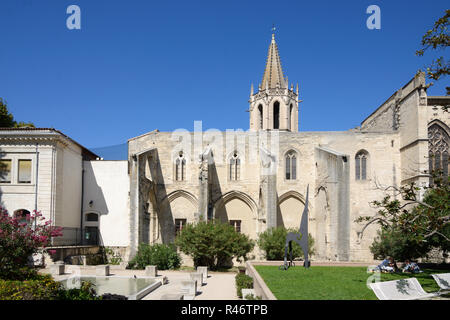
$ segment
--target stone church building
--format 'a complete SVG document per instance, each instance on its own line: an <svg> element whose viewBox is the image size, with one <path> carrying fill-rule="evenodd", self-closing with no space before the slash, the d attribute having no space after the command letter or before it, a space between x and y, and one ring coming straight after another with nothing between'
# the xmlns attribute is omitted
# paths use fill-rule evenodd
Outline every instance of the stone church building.
<svg viewBox="0 0 450 320"><path fill-rule="evenodd" d="M161 132L155 130L128 140L128 161L105 161L55 129L0 129L1 160L6 166L0 180L1 201L8 210L20 214L37 208L55 224L65 228L65 236L54 245L73 244L79 233L83 241L91 234L96 234L95 243L119 249L127 260L134 255L140 243L170 243L186 224L205 219L217 219L231 224L238 231L257 239L259 233L271 227L281 226L298 229L306 200L306 190L309 185L309 231L315 241L313 260L354 261L369 261L373 259L369 247L376 235L377 224L364 229L362 224L354 221L361 216L373 216L377 212L368 204L385 196L383 188L414 182L421 186L428 185L430 169L441 168L448 175L449 129L449 113L443 111L442 106L449 104L450 97L428 97L425 75L420 72L390 97L356 128L347 131L301 132L301 98L298 86L288 82L283 71L276 42L272 35L262 81L255 89L252 85L249 101L249 130L222 131L208 130ZM257 248L253 253L256 259L263 258Z"/></svg>

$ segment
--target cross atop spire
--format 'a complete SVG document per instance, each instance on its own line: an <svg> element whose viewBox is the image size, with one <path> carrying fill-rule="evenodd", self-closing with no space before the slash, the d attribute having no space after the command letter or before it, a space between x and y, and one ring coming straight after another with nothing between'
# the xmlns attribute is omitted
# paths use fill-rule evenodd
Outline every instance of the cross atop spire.
<svg viewBox="0 0 450 320"><path fill-rule="evenodd" d="M277 86L281 88L285 88L286 86L282 69L279 55L277 45L275 41L275 36L274 32L276 28L273 25L272 30L272 38L271 43L269 47L268 55L262 83L262 88L265 88L267 83L268 88L276 88Z"/></svg>

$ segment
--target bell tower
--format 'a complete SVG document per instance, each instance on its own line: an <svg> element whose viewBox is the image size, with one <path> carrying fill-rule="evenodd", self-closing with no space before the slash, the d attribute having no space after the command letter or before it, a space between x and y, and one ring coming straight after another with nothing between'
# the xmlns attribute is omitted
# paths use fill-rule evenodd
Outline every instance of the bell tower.
<svg viewBox="0 0 450 320"><path fill-rule="evenodd" d="M298 132L298 83L296 86L296 91L294 92L293 83L289 84L288 79L284 77L277 45L275 41L275 34L272 32L272 39L269 47L266 65L262 81L258 86L258 91L254 93L253 83L251 86L250 101L250 131L267 130L277 130Z"/></svg>

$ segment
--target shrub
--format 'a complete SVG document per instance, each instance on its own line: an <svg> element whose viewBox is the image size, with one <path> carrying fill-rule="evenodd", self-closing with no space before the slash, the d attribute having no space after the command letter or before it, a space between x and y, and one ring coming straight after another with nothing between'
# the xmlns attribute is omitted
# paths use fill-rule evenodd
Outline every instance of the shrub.
<svg viewBox="0 0 450 320"><path fill-rule="evenodd" d="M14 280L0 280L0 300L98 300L101 298L97 296L92 284L88 282L82 282L81 288L77 289L72 289L66 290L60 282L56 281L49 275L43 275L37 274L32 277L32 279L22 281Z"/></svg>
<svg viewBox="0 0 450 320"><path fill-rule="evenodd" d="M227 267L232 263L232 259L235 258L239 261L247 259L247 255L254 247L254 242L246 235L236 232L234 228L228 224L215 221L202 221L195 224L187 224L182 233L178 235L175 242L182 252L192 257L195 266L207 266L212 270L216 270L221 267Z"/></svg>
<svg viewBox="0 0 450 320"><path fill-rule="evenodd" d="M0 279L19 280L23 280L34 274L28 267L28 259L34 254L40 251L50 243L52 237L61 236L62 229L58 227L54 227L50 225L51 221L44 222L45 219L39 212L35 211L31 215L27 215L25 220L21 221L22 217L11 217L3 207L0 207Z"/></svg>
<svg viewBox="0 0 450 320"><path fill-rule="evenodd" d="M283 260L284 258L286 237L289 232L298 232L297 230L291 229L287 229L283 227L279 227L275 228L271 228L259 234L258 245L264 252L267 260ZM299 258L303 258L303 251L299 245L296 242L292 242L293 259ZM314 240L310 234L308 236L309 251L308 252L309 256L314 255Z"/></svg>
<svg viewBox="0 0 450 320"><path fill-rule="evenodd" d="M30 280L21 281L15 280L0 280L0 300L56 300L60 296L61 284L52 279L50 275L36 275Z"/></svg>
<svg viewBox="0 0 450 320"><path fill-rule="evenodd" d="M102 297L97 296L96 289L95 291L95 286L90 282L86 281L82 281L81 284L80 288L62 289L59 291L59 295L58 299L61 300L102 300Z"/></svg>
<svg viewBox="0 0 450 320"><path fill-rule="evenodd" d="M242 289L252 289L253 287L253 278L247 275L239 273L239 274L236 275L235 280L236 284L237 294L239 298L242 298Z"/></svg>
<svg viewBox="0 0 450 320"><path fill-rule="evenodd" d="M245 297L246 300L262 300L262 297L258 296L254 296L253 294L247 294Z"/></svg>
<svg viewBox="0 0 450 320"><path fill-rule="evenodd" d="M112 249L107 247L104 247L104 252L106 263L112 265L118 265L122 262L122 258L120 254L121 253L116 252Z"/></svg>
<svg viewBox="0 0 450 320"><path fill-rule="evenodd" d="M181 258L179 254L178 254L174 245L158 244L154 244L152 245L143 243L139 245L138 251L136 255L129 263L127 268L134 269L145 269L146 266L151 265L156 265L159 270L174 269L178 268L181 263Z"/></svg>

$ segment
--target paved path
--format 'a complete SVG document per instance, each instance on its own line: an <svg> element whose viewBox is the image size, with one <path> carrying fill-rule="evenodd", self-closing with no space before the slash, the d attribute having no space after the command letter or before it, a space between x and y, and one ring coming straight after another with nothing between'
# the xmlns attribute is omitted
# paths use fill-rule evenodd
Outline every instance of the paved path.
<svg viewBox="0 0 450 320"><path fill-rule="evenodd" d="M236 273L232 272L209 272L206 284L197 288L198 293L194 300L237 300L238 298L236 294L235 279ZM167 284L161 286L143 298L142 300L159 300L163 294L178 294L181 290L181 281L190 279L189 273L193 271L166 271L158 271L158 278L162 278L162 276L167 276L168 280ZM76 269L80 270L82 275L95 275L96 266L76 266L66 265L66 274L61 276L54 276L55 280L60 280L67 277L70 274ZM112 267L110 271L112 276L145 276L145 270L136 270L120 269L116 267ZM40 273L50 273L50 269L41 269Z"/></svg>
<svg viewBox="0 0 450 320"><path fill-rule="evenodd" d="M228 273L209 272L206 284L197 288L197 295L194 300L237 300L238 298L236 294L235 279L236 274L232 272ZM143 298L143 300L159 300L162 295L179 293L181 290L181 281L190 279L189 272L175 271L158 271L158 275L167 276L169 283L160 287Z"/></svg>

